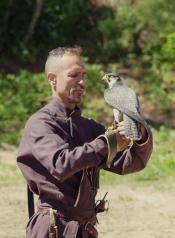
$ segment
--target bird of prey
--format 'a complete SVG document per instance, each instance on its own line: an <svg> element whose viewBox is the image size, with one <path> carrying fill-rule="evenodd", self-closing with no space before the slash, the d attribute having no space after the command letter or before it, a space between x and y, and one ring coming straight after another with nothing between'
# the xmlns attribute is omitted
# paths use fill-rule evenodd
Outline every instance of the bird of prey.
<svg viewBox="0 0 175 238"><path fill-rule="evenodd" d="M114 118L117 123L122 120L124 121L125 134L127 138L131 139L132 140L140 140L141 138L140 127L142 123L146 128L148 126L147 125L145 121L140 115L139 110L140 110L139 101L137 96L135 92L125 84L118 73L109 73L104 75L102 79L104 80L108 87L104 92L104 98L107 103L113 108Z"/></svg>

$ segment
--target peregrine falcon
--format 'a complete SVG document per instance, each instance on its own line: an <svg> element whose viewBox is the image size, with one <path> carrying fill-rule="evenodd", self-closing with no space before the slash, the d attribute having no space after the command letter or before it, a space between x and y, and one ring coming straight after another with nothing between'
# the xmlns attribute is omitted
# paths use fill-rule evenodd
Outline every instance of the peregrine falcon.
<svg viewBox="0 0 175 238"><path fill-rule="evenodd" d="M107 103L114 108L113 109L113 110L115 122L119 122L119 121L123 120L124 122L125 133L126 137L132 140L141 140L141 136L140 127L142 123L146 128L148 126L147 125L145 121L140 115L139 110L140 110L139 101L137 96L135 92L125 84L118 73L109 73L104 75L102 79L104 80L108 87L104 92L104 98Z"/></svg>

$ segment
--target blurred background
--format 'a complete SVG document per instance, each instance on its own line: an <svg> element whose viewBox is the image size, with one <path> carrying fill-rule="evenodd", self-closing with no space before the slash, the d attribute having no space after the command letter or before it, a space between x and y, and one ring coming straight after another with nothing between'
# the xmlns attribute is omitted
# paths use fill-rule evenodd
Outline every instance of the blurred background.
<svg viewBox="0 0 175 238"><path fill-rule="evenodd" d="M4 202L7 193L9 198L8 205L12 211L18 213L20 208L26 217L25 191L25 183L16 165L16 153L25 123L28 117L50 100L50 89L44 74L44 66L48 51L59 46L67 46L80 45L83 49L83 57L86 64L87 73L86 90L81 106L84 115L103 123L107 128L113 120L112 111L105 103L103 97L103 86L101 82L102 75L107 72L121 72L128 85L132 87L138 94L141 102L142 113L151 126L154 138L154 152L150 162L145 170L139 173L122 177L103 172L101 174L101 184L107 185L123 183L132 185L136 187L150 186L157 190L175 192L174 178L175 162L175 14L175 0L169 0L90 0L70 0L66 1L58 0L47 1L41 0L0 0L0 7L0 140L0 177L1 193L0 204ZM0 237L24 237L23 222L21 226L20 234L13 233L9 236L2 233ZM0 219L0 224L6 229L6 223L3 215ZM20 216L12 227L19 227ZM147 237L175 237L175 233L171 236L144 236ZM4 206L4 214L10 212ZM133 237L131 235L119 237ZM136 238L141 236L137 234Z"/></svg>

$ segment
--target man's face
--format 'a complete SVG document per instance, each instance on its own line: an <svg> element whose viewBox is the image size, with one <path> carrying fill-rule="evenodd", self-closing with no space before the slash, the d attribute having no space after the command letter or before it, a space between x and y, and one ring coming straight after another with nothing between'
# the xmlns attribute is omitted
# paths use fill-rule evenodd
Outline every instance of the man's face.
<svg viewBox="0 0 175 238"><path fill-rule="evenodd" d="M86 74L84 65L79 55L66 54L61 58L59 70L56 75L56 83L55 92L58 99L64 103L70 108L74 108L76 104L76 103L80 102L82 94L83 94L84 86L84 82L85 76Z"/></svg>

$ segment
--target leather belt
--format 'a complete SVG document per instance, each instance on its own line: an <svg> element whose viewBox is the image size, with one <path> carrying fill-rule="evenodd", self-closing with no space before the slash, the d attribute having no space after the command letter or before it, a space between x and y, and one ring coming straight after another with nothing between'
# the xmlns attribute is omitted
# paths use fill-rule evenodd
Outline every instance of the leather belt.
<svg viewBox="0 0 175 238"><path fill-rule="evenodd" d="M54 210L53 208L53 212L55 216L55 217L59 218L63 218L67 221L69 222L70 220L74 220L78 222L80 227L87 231L91 236L93 238L97 238L98 236L98 232L94 225L94 224L91 223L90 219L86 218L87 219L80 217L76 217L75 215L75 217L71 219L68 217L67 217L62 213L57 210ZM49 208L45 207L38 207L37 212L39 214L46 215L50 215L50 211Z"/></svg>

